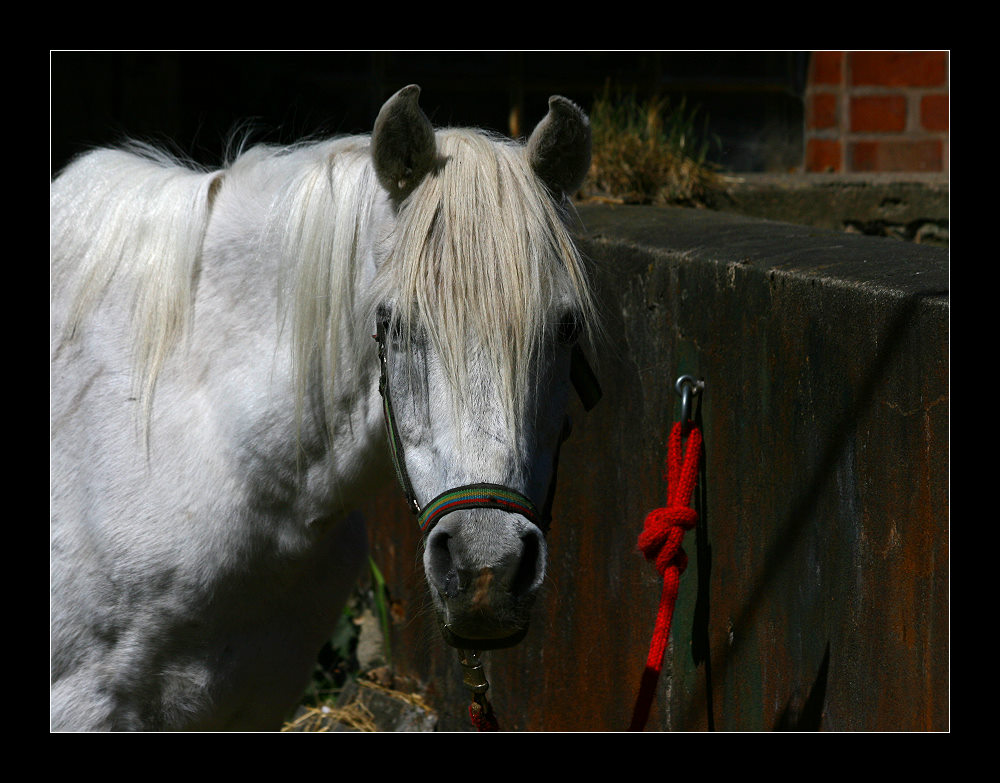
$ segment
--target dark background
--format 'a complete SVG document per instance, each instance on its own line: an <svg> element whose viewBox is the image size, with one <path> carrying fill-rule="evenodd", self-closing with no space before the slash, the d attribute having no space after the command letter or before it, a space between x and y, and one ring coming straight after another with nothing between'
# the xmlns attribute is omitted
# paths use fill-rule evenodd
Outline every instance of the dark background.
<svg viewBox="0 0 1000 783"><path fill-rule="evenodd" d="M546 111L548 95L559 92L588 110L607 83L643 98L656 94L678 102L682 96L719 140L710 157L729 171L788 171L802 165L803 104L808 52L329 52L51 52L51 166L54 174L74 155L91 146L135 138L156 142L206 165L218 165L232 140L249 131L251 140L285 144L307 136L368 132L383 100L409 82L422 86L421 104L435 125L474 125L510 134L512 114L520 117L516 135L527 135Z"/></svg>

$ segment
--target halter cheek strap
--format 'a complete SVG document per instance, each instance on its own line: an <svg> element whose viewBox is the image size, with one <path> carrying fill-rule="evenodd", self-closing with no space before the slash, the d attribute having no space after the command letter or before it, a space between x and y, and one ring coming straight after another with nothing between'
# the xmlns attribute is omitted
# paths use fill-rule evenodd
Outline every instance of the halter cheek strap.
<svg viewBox="0 0 1000 783"><path fill-rule="evenodd" d="M389 386L385 332L387 325L385 319L379 318L375 338L379 346L380 372L379 390L383 401L383 413L392 460L397 478L411 511L415 514L422 533L427 534L441 518L455 511L477 508L493 508L522 515L534 524L546 530L551 519L551 508L558 457L558 448L553 467L553 474L544 511L541 515L532 501L519 491L506 486L488 483L474 483L447 490L436 497L421 508L409 477L395 419ZM573 347L571 377L588 411L602 394L595 378L578 346ZM559 444L569 435L568 418Z"/></svg>
<svg viewBox="0 0 1000 783"><path fill-rule="evenodd" d="M415 514L420 515L420 507L407 472L401 443L395 421L388 382L387 354L385 340L386 323L380 318L377 325L377 332L374 336L378 344L378 349L380 364L380 373L379 390L383 403L383 415L387 433L391 457L397 478L411 511Z"/></svg>

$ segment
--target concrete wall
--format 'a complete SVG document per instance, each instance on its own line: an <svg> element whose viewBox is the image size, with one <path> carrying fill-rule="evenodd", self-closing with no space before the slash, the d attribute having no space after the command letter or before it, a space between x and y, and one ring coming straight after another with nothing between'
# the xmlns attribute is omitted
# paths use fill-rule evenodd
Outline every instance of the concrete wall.
<svg viewBox="0 0 1000 783"><path fill-rule="evenodd" d="M574 432L563 451L550 545L550 582L523 644L486 655L492 699L503 727L513 730L626 730L651 638L661 582L635 545L646 514L666 501L662 470L667 432L680 411L673 380L685 372L703 378L707 387L696 413L705 437L705 461L697 498L700 524L684 538L691 563L683 576L672 638L647 730L937 730L949 728L948 255L942 249L702 211L639 207L583 207L586 252L594 259L606 311L607 343L593 354L606 396L589 415L574 402ZM441 642L426 606L415 526L393 486L367 512L392 518L373 525L372 546L394 601L393 662L398 673L416 679L439 712L442 728L469 729L457 655Z"/></svg>
<svg viewBox="0 0 1000 783"><path fill-rule="evenodd" d="M899 239L943 247L948 247L950 222L950 183L947 174L826 174L744 174L731 178L725 192L718 195L713 204L714 208L743 215L836 230Z"/></svg>

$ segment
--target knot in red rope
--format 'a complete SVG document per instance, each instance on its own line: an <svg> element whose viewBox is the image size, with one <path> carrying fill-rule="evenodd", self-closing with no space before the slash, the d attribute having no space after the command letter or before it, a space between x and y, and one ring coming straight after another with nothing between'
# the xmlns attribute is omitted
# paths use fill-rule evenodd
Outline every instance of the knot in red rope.
<svg viewBox="0 0 1000 783"><path fill-rule="evenodd" d="M687 556L681 546L685 532L695 527L698 520L697 512L687 506L673 506L655 509L647 514L643 529L638 539L638 546L648 560L652 562L660 575L664 576L669 567L674 566L680 575L687 567Z"/></svg>
<svg viewBox="0 0 1000 783"><path fill-rule="evenodd" d="M697 512L689 506L698 475L702 445L702 438L699 428L692 427L689 434L686 453L682 453L683 426L679 421L672 429L668 442L665 478L668 485L667 506L648 512L637 544L648 560L654 562L656 570L662 577L672 564L678 569L678 576L686 568L687 558L681 546L684 533L696 526L698 519Z"/></svg>

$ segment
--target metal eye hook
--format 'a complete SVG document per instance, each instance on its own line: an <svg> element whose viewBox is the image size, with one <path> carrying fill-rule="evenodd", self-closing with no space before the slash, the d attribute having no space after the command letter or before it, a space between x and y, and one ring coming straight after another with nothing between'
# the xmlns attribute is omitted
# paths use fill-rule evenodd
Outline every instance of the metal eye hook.
<svg viewBox="0 0 1000 783"><path fill-rule="evenodd" d="M675 390L681 398L681 421L686 429L691 419L691 411L693 403L693 398L702 392L705 386L704 381L699 380L690 375L683 375L678 378L675 384Z"/></svg>

